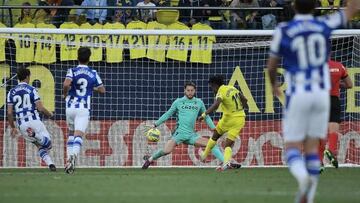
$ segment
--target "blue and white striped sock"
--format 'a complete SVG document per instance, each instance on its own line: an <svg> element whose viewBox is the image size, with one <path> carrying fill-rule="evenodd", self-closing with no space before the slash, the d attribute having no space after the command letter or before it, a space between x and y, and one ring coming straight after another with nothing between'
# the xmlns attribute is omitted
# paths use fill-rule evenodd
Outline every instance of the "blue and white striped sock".
<svg viewBox="0 0 360 203"><path fill-rule="evenodd" d="M77 157L80 152L83 141L81 136L75 136L74 140L73 149L73 154Z"/></svg>
<svg viewBox="0 0 360 203"><path fill-rule="evenodd" d="M43 148L40 148L38 151L38 153L42 160L49 166L50 164L54 164L51 158L48 154L47 149Z"/></svg>
<svg viewBox="0 0 360 203"><path fill-rule="evenodd" d="M321 165L319 157L317 153L313 153L311 154L307 154L305 157L306 164L307 170L310 176L311 182L311 186L309 190L307 198L309 203L315 202L314 201L319 177L320 169Z"/></svg>
<svg viewBox="0 0 360 203"><path fill-rule="evenodd" d="M309 180L309 175L304 161L301 153L299 149L295 148L287 148L286 153L287 163L291 174L295 177L298 183L300 192L303 194L307 191L310 179Z"/></svg>
<svg viewBox="0 0 360 203"><path fill-rule="evenodd" d="M72 154L73 156L73 149L74 141L74 137L71 133L68 137L67 144L67 159L69 159Z"/></svg>

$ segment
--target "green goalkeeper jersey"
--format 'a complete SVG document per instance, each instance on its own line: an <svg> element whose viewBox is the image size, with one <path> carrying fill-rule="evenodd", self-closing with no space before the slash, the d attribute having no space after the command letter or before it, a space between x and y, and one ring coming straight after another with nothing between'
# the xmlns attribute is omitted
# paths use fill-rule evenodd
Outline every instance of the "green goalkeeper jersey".
<svg viewBox="0 0 360 203"><path fill-rule="evenodd" d="M176 122L177 120L176 131L177 131L181 133L194 133L195 131L195 124L197 119L202 113L206 111L205 105L201 99L194 97L192 99L188 99L185 95L184 97L176 99L172 104L169 110L160 117L155 123L156 126L158 126L167 120L175 113L176 113ZM205 120L207 124L211 129L215 129L215 126L210 116L206 116Z"/></svg>

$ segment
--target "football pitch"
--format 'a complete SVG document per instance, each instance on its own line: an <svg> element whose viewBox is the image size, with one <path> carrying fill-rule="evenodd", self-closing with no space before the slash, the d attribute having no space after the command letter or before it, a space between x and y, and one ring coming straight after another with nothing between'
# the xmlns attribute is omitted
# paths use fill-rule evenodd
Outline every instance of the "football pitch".
<svg viewBox="0 0 360 203"><path fill-rule="evenodd" d="M249 168L217 172L213 169L157 169L151 168L145 171L140 169L109 169L77 169L74 175L66 175L59 168L57 173L51 173L44 169L0 169L0 202L8 203L19 202L33 203L42 202L53 203L57 202L66 203L76 202L80 203L111 202L158 203L174 203L181 202L188 203L192 202L201 203L230 203L247 202L251 203L266 202L286 203L293 202L293 198L297 188L295 181L286 168ZM328 168L320 179L316 202L337 203L353 203L360 202L360 168L341 168L337 170Z"/></svg>

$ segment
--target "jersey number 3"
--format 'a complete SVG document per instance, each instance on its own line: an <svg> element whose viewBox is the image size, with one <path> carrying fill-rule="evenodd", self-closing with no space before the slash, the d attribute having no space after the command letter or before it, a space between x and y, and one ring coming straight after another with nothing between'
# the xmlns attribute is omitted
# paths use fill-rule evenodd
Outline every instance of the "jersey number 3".
<svg viewBox="0 0 360 203"><path fill-rule="evenodd" d="M326 62L327 51L326 48L326 42L325 38L322 34L318 33L312 33L314 34L310 34L306 39L304 36L298 36L294 38L291 44L291 50L297 52L297 57L298 63L301 69L307 69L309 66L314 67L318 67L324 63Z"/></svg>
<svg viewBox="0 0 360 203"><path fill-rule="evenodd" d="M85 96L86 94L86 93L88 82L86 79L82 78L78 79L77 82L78 86L79 85L77 90L76 88L76 91L77 95L81 96Z"/></svg>

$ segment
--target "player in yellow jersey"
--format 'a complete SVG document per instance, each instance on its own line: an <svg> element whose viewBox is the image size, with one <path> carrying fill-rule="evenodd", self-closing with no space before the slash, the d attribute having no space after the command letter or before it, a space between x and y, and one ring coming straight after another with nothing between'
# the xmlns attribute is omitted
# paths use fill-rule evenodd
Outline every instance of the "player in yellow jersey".
<svg viewBox="0 0 360 203"><path fill-rule="evenodd" d="M201 160L204 161L213 147L215 146L217 141L223 134L227 133L227 137L225 143L224 159L223 166L219 167L218 170L224 170L232 166L230 162L232 154L232 147L236 138L239 136L241 130L245 124L245 116L244 107L247 108L247 100L241 93L238 89L232 86L224 84L224 77L220 75L216 75L209 78L209 85L216 95L214 103L201 115L200 119L202 119L220 107L223 113L221 118L217 125L212 137L210 138L204 151L201 156Z"/></svg>

